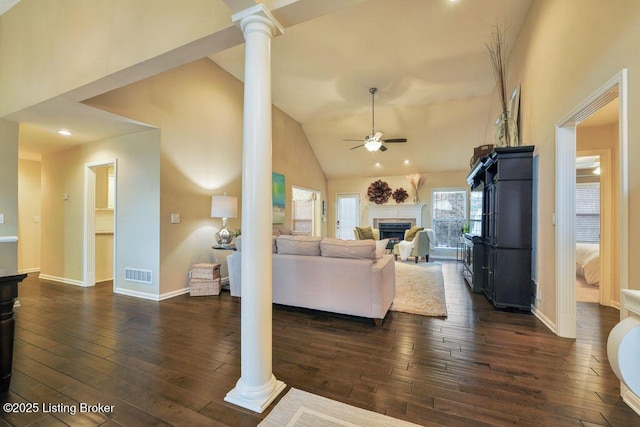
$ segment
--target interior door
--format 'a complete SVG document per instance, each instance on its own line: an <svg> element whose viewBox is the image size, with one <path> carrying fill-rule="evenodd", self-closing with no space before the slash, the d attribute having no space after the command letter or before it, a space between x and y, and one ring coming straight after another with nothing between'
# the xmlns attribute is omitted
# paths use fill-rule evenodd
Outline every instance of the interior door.
<svg viewBox="0 0 640 427"><path fill-rule="evenodd" d="M336 194L336 229L335 234L336 238L348 240L353 240L354 238L353 230L359 225L360 211L360 193L352 193L348 194Z"/></svg>

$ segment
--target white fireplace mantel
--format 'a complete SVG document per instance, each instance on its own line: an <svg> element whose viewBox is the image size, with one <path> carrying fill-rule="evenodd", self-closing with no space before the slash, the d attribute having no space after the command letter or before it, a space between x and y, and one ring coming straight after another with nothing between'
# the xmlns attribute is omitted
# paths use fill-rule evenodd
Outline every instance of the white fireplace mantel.
<svg viewBox="0 0 640 427"><path fill-rule="evenodd" d="M414 218L416 225L422 227L422 212L425 205L423 202L418 204L396 204L374 205L367 205L368 215L368 224L374 224L374 219L399 219Z"/></svg>

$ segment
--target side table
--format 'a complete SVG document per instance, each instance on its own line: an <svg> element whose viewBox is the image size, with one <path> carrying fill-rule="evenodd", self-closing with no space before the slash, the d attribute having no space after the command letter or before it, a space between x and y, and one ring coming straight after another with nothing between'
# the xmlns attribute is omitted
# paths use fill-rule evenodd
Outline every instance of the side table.
<svg viewBox="0 0 640 427"><path fill-rule="evenodd" d="M212 247L214 254L214 262L221 264L220 272L221 278L221 282L224 288L228 290L229 282L229 275L227 262L226 257L235 251L236 251L236 247L234 245L222 246L216 246L218 245Z"/></svg>
<svg viewBox="0 0 640 427"><path fill-rule="evenodd" d="M0 269L0 394L4 394L8 392L10 385L12 370L13 349L15 328L15 323L13 307L15 301L18 296L18 283L28 276L25 274L19 274L2 269Z"/></svg>

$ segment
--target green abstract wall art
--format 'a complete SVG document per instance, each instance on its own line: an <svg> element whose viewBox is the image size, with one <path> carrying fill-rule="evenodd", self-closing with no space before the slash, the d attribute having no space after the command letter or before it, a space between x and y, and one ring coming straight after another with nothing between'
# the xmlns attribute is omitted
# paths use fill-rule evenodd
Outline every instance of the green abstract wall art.
<svg viewBox="0 0 640 427"><path fill-rule="evenodd" d="M273 224L284 224L285 220L285 199L286 195L285 178L283 174L272 172L272 204L273 202L272 220Z"/></svg>

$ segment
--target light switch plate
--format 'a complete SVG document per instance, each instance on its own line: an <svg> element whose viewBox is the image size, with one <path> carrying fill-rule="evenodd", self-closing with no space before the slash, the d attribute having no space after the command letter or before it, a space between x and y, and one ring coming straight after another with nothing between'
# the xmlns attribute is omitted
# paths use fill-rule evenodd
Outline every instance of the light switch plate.
<svg viewBox="0 0 640 427"><path fill-rule="evenodd" d="M5 220L4 214L0 213L0 224L4 224Z"/></svg>
<svg viewBox="0 0 640 427"><path fill-rule="evenodd" d="M171 223L174 224L180 223L180 214L171 214Z"/></svg>

